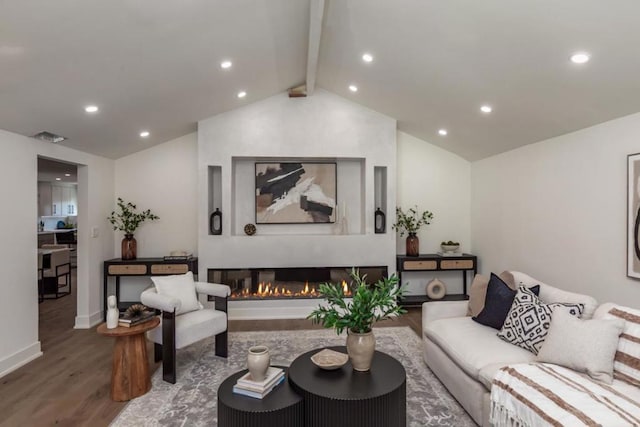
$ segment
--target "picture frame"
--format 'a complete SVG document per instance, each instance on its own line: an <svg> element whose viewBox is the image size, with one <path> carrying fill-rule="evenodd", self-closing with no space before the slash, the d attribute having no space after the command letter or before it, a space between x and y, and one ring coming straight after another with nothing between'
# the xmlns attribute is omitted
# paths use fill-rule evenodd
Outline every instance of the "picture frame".
<svg viewBox="0 0 640 427"><path fill-rule="evenodd" d="M271 161L271 162L255 162L255 224L309 224L334 223L336 219L337 193L337 162L313 162Z"/></svg>
<svg viewBox="0 0 640 427"><path fill-rule="evenodd" d="M627 155L627 276L636 279L640 279L640 153Z"/></svg>

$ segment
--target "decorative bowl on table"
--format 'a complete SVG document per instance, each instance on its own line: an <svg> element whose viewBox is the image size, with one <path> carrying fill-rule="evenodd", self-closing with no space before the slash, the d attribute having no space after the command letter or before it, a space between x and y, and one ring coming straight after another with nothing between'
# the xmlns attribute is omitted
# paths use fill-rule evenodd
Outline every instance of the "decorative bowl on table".
<svg viewBox="0 0 640 427"><path fill-rule="evenodd" d="M324 349L311 356L311 360L314 364L322 369L329 370L334 370L339 368L343 366L348 361L349 357L347 354L339 352L329 349Z"/></svg>
<svg viewBox="0 0 640 427"><path fill-rule="evenodd" d="M443 252L452 253L457 252L460 246L460 244L459 243L448 241L450 242L442 242L441 244L441 248Z"/></svg>

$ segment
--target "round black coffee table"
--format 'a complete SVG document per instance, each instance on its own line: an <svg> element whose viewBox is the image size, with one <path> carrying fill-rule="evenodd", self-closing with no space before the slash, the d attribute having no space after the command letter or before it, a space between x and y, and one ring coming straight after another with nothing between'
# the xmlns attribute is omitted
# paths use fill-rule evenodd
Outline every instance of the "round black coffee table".
<svg viewBox="0 0 640 427"><path fill-rule="evenodd" d="M325 371L313 364L309 357L323 349L315 349L300 356L294 360L289 369L289 381L294 390L304 397L305 427L327 426L332 427L375 427L406 427L406 374L402 364L392 357L382 352L375 352L371 370L367 372L354 371L349 361L340 369L332 371ZM346 347L329 347L336 351L346 353Z"/></svg>
<svg viewBox="0 0 640 427"><path fill-rule="evenodd" d="M218 427L300 427L304 425L304 405L302 397L293 391L286 380L278 386L262 399L257 399L233 393L233 387L238 379L248 371L246 369L232 375L222 382L218 389ZM286 367L278 366L284 368L286 373Z"/></svg>

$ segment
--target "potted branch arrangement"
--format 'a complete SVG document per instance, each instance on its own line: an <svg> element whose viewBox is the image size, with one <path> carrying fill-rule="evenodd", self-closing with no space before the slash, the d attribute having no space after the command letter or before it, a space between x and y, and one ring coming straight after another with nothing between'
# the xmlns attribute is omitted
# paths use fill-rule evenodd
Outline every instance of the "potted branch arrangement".
<svg viewBox="0 0 640 427"><path fill-rule="evenodd" d="M342 284L324 283L319 285L319 294L326 299L326 306L321 305L308 316L314 323L320 323L326 328L334 328L338 335L347 329L346 347L353 369L357 371L369 371L375 350L375 339L372 329L375 322L381 320L385 320L407 312L398 304L398 300L404 296L405 288L399 285L399 279L395 274L388 278L383 278L372 284L366 284L366 275L360 275L358 270L352 269L351 295L345 295Z"/></svg>
<svg viewBox="0 0 640 427"><path fill-rule="evenodd" d="M114 230L124 231L125 235L121 244L121 259L126 260L137 259L137 242L133 235L135 231L144 221L148 220L152 221L160 218L154 214L148 209L141 212L136 212L137 207L129 201L125 203L123 199L118 197L117 202L118 212L114 211L107 218L112 225Z"/></svg>
<svg viewBox="0 0 640 427"><path fill-rule="evenodd" d="M396 221L392 227L399 232L401 237L404 236L405 232L409 234L406 239L406 256L419 256L419 240L416 234L422 226L430 224L433 217L433 213L427 210L419 213L417 206L414 207L408 209L406 213L399 207L396 208Z"/></svg>

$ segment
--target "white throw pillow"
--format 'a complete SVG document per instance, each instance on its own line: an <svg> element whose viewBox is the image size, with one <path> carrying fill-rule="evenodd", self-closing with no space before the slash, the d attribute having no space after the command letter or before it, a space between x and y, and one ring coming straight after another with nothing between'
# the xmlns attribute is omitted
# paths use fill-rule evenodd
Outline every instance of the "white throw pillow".
<svg viewBox="0 0 640 427"><path fill-rule="evenodd" d="M581 372L586 372L591 378L611 384L613 380L614 357L618 346L619 337L624 327L624 323L621 319L597 320L582 320L562 310L554 312L548 333L536 360L540 362L547 362L563 366Z"/></svg>
<svg viewBox="0 0 640 427"><path fill-rule="evenodd" d="M197 298L195 283L192 272L188 272L182 275L160 276L152 276L151 279L154 284L158 294L175 298L181 300L181 305L176 311L176 315L182 314L200 309L201 306Z"/></svg>

